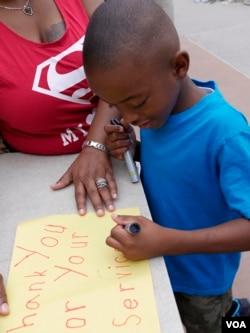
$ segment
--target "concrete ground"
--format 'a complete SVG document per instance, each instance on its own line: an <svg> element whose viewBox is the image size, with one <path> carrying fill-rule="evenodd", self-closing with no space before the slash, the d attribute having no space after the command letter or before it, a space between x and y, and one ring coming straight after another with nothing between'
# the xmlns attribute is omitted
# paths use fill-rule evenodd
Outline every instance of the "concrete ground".
<svg viewBox="0 0 250 333"><path fill-rule="evenodd" d="M216 80L225 97L235 106L245 114L250 122L250 6L244 5L240 2L225 4L218 0L214 4L206 3L196 3L192 0L173 0L174 4L174 22L181 38L181 42L182 48L188 51L191 57L190 76L197 79L206 80L212 79ZM250 271L250 251L243 254L240 268L233 287L235 297L246 297L250 298Z"/></svg>

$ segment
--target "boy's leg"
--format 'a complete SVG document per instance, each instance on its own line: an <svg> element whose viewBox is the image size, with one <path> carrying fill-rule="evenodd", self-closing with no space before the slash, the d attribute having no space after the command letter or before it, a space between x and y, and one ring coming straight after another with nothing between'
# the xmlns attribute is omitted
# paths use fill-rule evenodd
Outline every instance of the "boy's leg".
<svg viewBox="0 0 250 333"><path fill-rule="evenodd" d="M180 293L175 293L175 297L182 321L188 333L221 333L221 319L229 310L231 306L232 302L232 291L231 289L223 295L215 296L196 296Z"/></svg>

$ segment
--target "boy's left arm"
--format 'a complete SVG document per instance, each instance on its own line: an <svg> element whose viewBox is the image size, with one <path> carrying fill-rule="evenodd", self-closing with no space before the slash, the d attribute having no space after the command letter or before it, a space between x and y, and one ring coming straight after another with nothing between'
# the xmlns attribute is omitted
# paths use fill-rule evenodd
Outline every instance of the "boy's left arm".
<svg viewBox="0 0 250 333"><path fill-rule="evenodd" d="M119 216L113 215L113 219L117 224L111 231L110 235L107 239L107 244L123 252L128 259L136 260L149 258L166 255L199 254L213 254L218 253L241 252L250 250L250 142L250 137L249 128L231 137L218 152L217 161L219 168L219 177L220 187L225 200L223 204L226 211L225 220L229 213L237 217L219 224L219 219L217 225L193 230L179 230L171 228L163 227L141 216ZM141 232L136 235L129 235L123 225L136 221L141 225ZM225 208L225 202L228 207L228 209ZM167 221L163 224L167 225Z"/></svg>
<svg viewBox="0 0 250 333"><path fill-rule="evenodd" d="M112 217L117 224L111 231L110 235L106 241L108 245L122 252L129 260L136 260L147 259L160 256L169 255L196 254L204 253L209 254L233 252L241 252L250 250L250 223L247 219L241 218L227 222L223 224L213 227L195 230L180 230L163 227L142 216L123 216L113 214ZM136 222L140 224L142 230L136 235L132 235L128 233L124 227L126 224Z"/></svg>

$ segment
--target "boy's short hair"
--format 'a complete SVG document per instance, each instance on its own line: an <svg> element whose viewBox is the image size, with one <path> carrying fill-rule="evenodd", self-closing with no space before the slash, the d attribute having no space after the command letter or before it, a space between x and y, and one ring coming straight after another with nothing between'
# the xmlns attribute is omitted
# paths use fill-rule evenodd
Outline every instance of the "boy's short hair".
<svg viewBox="0 0 250 333"><path fill-rule="evenodd" d="M151 0L108 0L100 5L91 17L87 30L83 48L84 65L86 72L98 69L98 70L107 71L114 68L125 61L133 62L135 65L139 65L150 59L155 55L164 57L164 61L166 61L166 51L169 55L173 52L175 53L179 48L179 39L175 28L171 20L160 6Z"/></svg>

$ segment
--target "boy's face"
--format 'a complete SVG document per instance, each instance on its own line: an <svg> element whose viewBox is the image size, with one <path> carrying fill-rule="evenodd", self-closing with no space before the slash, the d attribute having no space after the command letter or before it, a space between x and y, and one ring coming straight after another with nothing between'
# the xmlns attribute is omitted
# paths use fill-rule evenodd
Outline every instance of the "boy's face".
<svg viewBox="0 0 250 333"><path fill-rule="evenodd" d="M150 128L157 129L164 125L170 114L175 112L176 104L180 90L180 82L174 74L174 69L169 67L160 70L157 66L151 66L143 67L142 65L136 66L132 64L123 64L110 71L102 73L98 70L92 71L91 75L87 75L90 86L95 93L103 100L112 106L115 106L120 112L125 122L132 124L141 128Z"/></svg>

